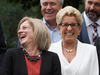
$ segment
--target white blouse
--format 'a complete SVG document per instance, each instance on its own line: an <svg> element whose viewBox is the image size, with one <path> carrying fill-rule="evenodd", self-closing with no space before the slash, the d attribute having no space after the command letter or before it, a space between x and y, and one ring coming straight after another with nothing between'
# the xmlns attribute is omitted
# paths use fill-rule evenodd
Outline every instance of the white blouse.
<svg viewBox="0 0 100 75"><path fill-rule="evenodd" d="M49 50L50 51L57 53L59 57L61 63L61 67L62 75L99 75L99 71L98 60L97 56L96 47L92 45L88 44L81 43L79 40L78 42L76 55L70 63L69 63L65 57L64 56L62 52L62 43L61 45L62 40L56 43L52 44Z"/></svg>

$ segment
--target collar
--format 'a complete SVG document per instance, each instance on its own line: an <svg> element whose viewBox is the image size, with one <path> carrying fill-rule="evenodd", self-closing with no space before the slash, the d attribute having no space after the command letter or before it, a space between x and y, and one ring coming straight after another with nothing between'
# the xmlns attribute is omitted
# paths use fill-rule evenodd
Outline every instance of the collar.
<svg viewBox="0 0 100 75"><path fill-rule="evenodd" d="M42 21L47 25L50 30L53 30L50 26L46 21L44 17L43 17ZM58 30L57 27L54 29L55 31Z"/></svg>
<svg viewBox="0 0 100 75"><path fill-rule="evenodd" d="M44 18L43 16L43 19L42 19L45 24L50 27L49 25Z"/></svg>
<svg viewBox="0 0 100 75"><path fill-rule="evenodd" d="M92 22L87 16L85 12L84 13L84 18L86 23L86 27L91 26L89 25L93 24L93 20ZM96 22L100 27L100 17Z"/></svg>

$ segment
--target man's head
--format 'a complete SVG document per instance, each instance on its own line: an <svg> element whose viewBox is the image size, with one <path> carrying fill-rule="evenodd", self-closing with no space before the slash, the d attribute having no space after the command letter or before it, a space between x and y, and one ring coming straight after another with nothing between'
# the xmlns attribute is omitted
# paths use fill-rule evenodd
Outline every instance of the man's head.
<svg viewBox="0 0 100 75"><path fill-rule="evenodd" d="M62 8L63 4L63 0L40 0L41 8L41 12L43 16L47 22L55 20L56 22L56 15L58 11Z"/></svg>
<svg viewBox="0 0 100 75"><path fill-rule="evenodd" d="M84 0L85 2L85 10L86 14L91 20L95 22L96 21L100 18L100 0Z"/></svg>

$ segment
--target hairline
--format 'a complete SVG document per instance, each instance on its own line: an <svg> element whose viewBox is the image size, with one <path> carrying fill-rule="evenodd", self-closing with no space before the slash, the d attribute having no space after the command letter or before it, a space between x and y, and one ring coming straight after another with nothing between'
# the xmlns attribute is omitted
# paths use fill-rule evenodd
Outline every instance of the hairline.
<svg viewBox="0 0 100 75"><path fill-rule="evenodd" d="M64 2L64 0L58 0L58 1L61 6ZM40 4L42 7L42 2L41 4L42 0L40 0Z"/></svg>

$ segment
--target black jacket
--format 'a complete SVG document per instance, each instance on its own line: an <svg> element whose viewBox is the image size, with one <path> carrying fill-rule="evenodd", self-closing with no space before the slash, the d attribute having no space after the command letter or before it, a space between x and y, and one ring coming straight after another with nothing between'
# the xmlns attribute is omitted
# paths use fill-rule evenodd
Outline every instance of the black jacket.
<svg viewBox="0 0 100 75"><path fill-rule="evenodd" d="M24 53L23 53L21 48L14 48L7 50L7 52L5 54L2 67L1 74L2 75L28 75L27 68L25 60ZM61 75L61 71L60 62L57 54L47 51L43 51L42 56L42 58L40 70L40 75Z"/></svg>

